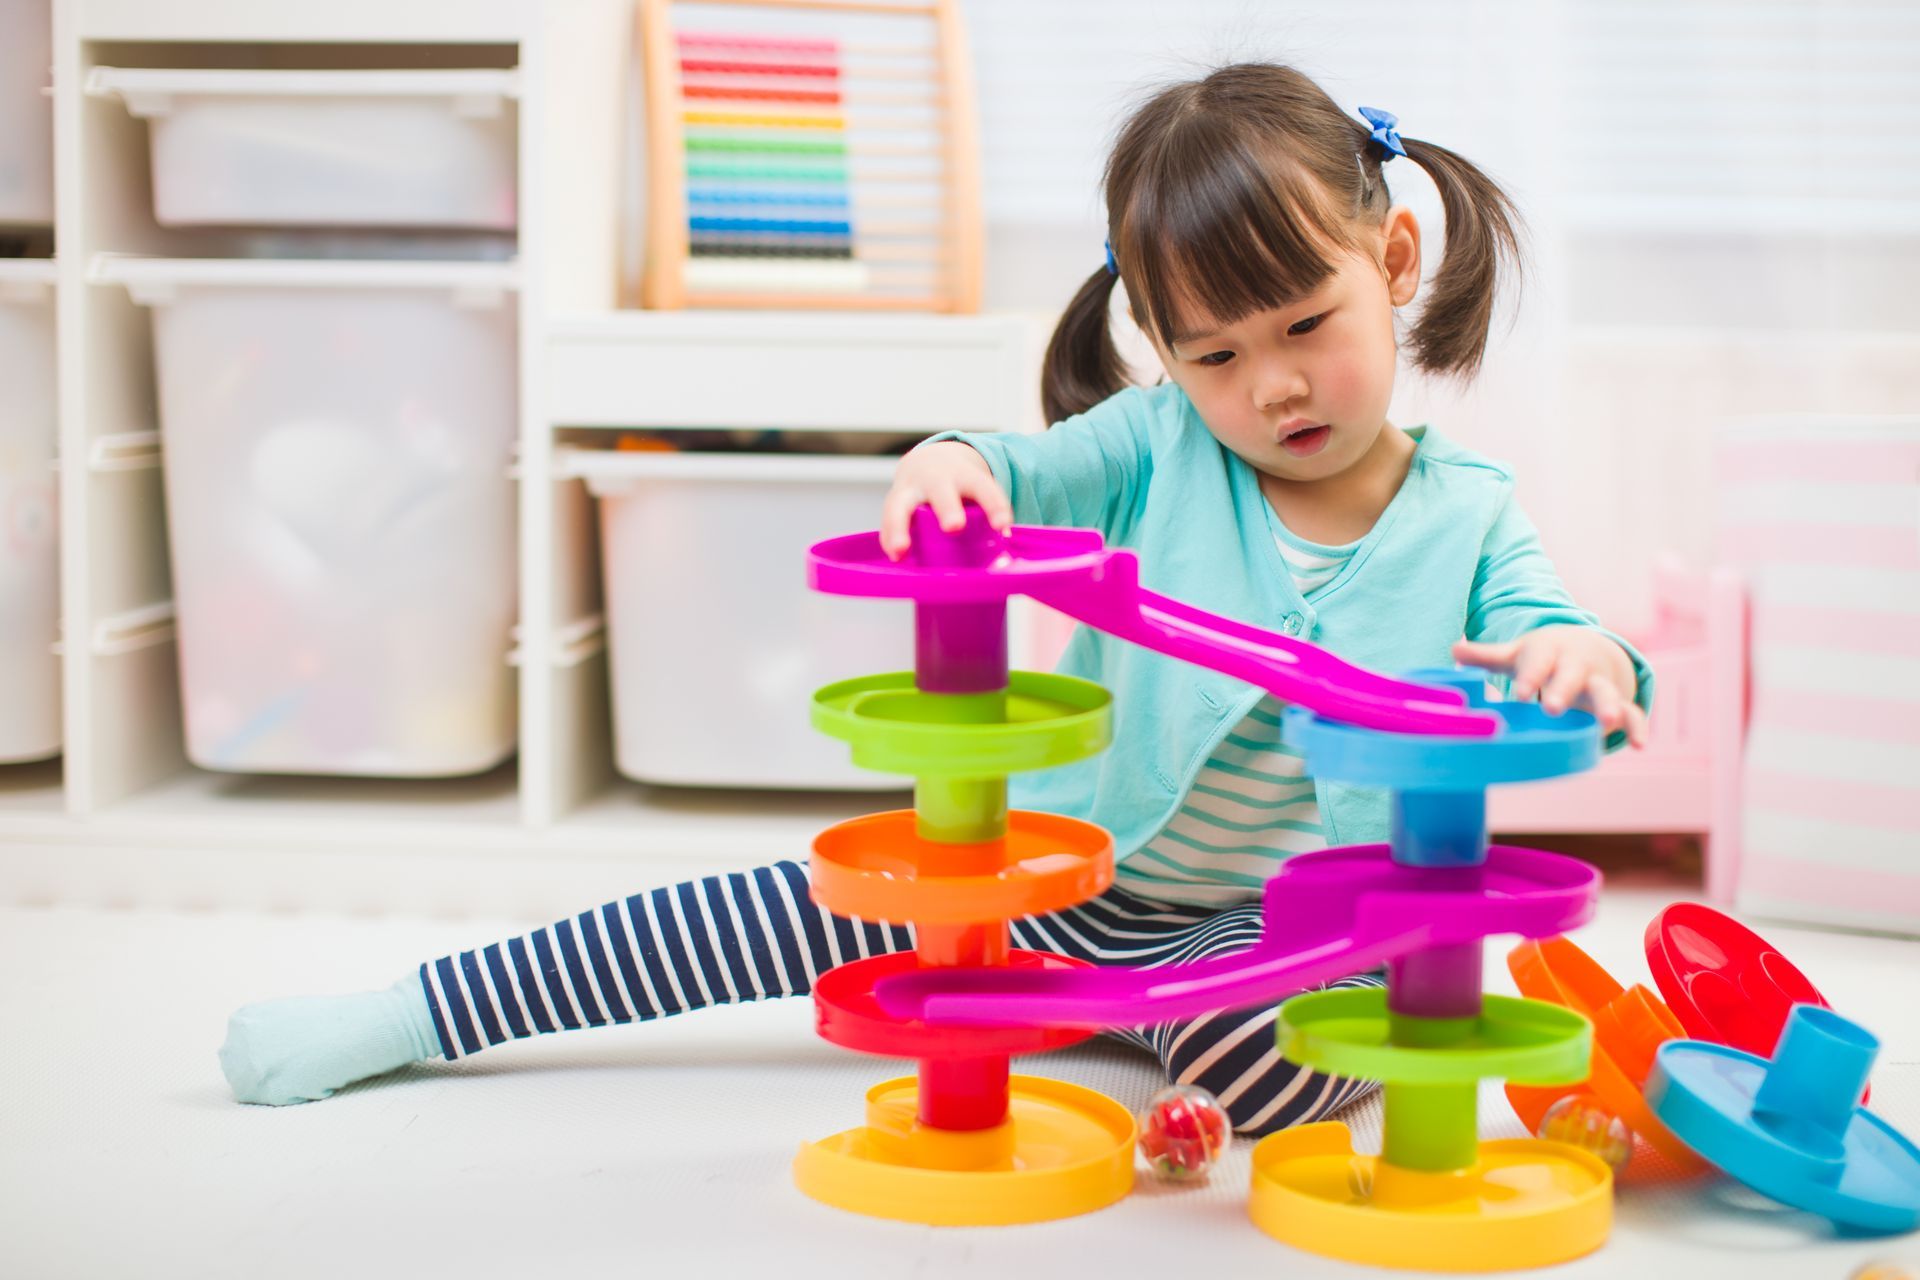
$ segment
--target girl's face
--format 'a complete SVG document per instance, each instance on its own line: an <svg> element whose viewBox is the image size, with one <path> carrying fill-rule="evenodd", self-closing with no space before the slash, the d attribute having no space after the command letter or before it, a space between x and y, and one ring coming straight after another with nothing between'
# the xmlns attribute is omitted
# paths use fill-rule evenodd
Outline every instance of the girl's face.
<svg viewBox="0 0 1920 1280"><path fill-rule="evenodd" d="M1180 317L1170 348L1148 330L1171 378L1185 391L1215 438L1259 471L1285 481L1319 481L1340 474L1365 457L1385 427L1397 359L1392 309L1412 299L1419 279L1418 227L1409 210L1396 206L1384 220L1375 253L1344 256L1334 274L1316 292L1287 307L1255 313L1229 326L1218 326L1204 317Z"/></svg>

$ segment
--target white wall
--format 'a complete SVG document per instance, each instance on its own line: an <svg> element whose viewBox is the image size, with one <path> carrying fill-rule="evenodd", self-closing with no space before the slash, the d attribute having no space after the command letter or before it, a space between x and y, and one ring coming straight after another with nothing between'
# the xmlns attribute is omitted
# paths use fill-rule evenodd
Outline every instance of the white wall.
<svg viewBox="0 0 1920 1280"><path fill-rule="evenodd" d="M1392 409L1397 422L1425 421L1519 468L1523 496L1578 596L1628 626L1644 612L1650 554L1667 546L1702 564L1711 551L1710 439L1723 423L1771 412L1870 413L1920 409L1920 39L1920 7L1851 0L1383 0L1359 6L1244 0L967 0L980 89L989 235L989 306L1034 310L1044 339L1051 315L1101 260L1100 166L1112 133L1143 87L1241 57L1289 61L1314 74L1342 106L1373 105L1397 112L1404 133L1445 145L1479 162L1518 198L1531 230L1531 272L1518 310L1504 317L1483 377L1466 391L1404 378ZM1399 161L1386 171L1397 198L1415 207L1432 239L1441 228L1437 198L1418 167Z"/></svg>

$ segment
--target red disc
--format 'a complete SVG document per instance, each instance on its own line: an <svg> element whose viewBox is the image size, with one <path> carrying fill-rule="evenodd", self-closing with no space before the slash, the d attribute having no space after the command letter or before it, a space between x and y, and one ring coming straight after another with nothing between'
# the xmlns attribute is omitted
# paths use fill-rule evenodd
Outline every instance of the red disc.
<svg viewBox="0 0 1920 1280"><path fill-rule="evenodd" d="M1015 1055L1052 1050L1085 1040L1093 1033L1086 1030L1037 1027L934 1027L916 1019L898 1019L882 1010L873 996L875 986L881 979L915 971L919 963L916 953L907 951L850 962L821 975L814 988L817 1030L823 1038L849 1049L892 1057L931 1058ZM1061 956L1014 949L1008 955L1012 968L1067 969L1090 967L1085 962Z"/></svg>
<svg viewBox="0 0 1920 1280"><path fill-rule="evenodd" d="M1649 925L1644 937L1649 969L1674 1015L1692 1038L1736 1048L1766 1059L1771 1058L1792 1006L1804 1003L1830 1009L1828 1002L1805 975L1765 939L1719 911L1696 903L1676 903L1663 910Z"/></svg>

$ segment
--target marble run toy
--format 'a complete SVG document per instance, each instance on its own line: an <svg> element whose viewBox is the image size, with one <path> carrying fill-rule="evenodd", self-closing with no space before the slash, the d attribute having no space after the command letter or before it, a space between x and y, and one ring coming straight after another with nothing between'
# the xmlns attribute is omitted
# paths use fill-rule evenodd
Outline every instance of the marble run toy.
<svg viewBox="0 0 1920 1280"><path fill-rule="evenodd" d="M1141 587L1136 557L1087 531L1021 527L997 534L974 507L962 532L946 535L926 507L915 513L911 553L895 563L870 531L817 543L808 556L811 585L826 593L913 601L916 670L843 681L815 693L813 724L850 744L856 765L915 778L914 809L863 817L822 832L813 846L814 899L839 914L916 923L916 951L854 962L824 974L814 990L821 1035L848 1048L919 1060L919 1073L869 1089L865 1124L803 1147L793 1169L804 1193L855 1212L943 1225L1030 1222L1100 1209L1132 1187L1135 1121L1119 1103L1077 1086L1009 1073L1009 1056L1065 1046L1097 1030L1279 1000L1279 1052L1302 1066L1385 1082L1384 1150L1356 1155L1344 1124L1318 1123L1268 1136L1254 1147L1250 1217L1267 1234L1313 1252L1378 1265L1461 1271L1546 1266L1596 1249L1610 1230L1614 1170L1591 1150L1543 1139L1479 1140L1477 1082L1491 1077L1527 1086L1577 1086L1597 1061L1590 1014L1603 1014L1622 994L1579 974L1539 1000L1482 992L1482 939L1504 933L1551 940L1591 918L1600 875L1575 858L1488 843L1487 788L1573 774L1598 762L1601 736L1591 715L1488 700L1480 676L1448 670L1395 679L1360 669L1304 642L1204 612ZM1020 593L1120 639L1248 681L1288 702L1284 727L1315 777L1387 789L1393 818L1388 843L1326 850L1289 859L1264 890L1262 941L1233 956L1148 970L1093 966L1009 947L1008 920L1083 903L1112 883L1112 839L1093 823L1007 808L1007 775L1087 759L1109 744L1110 695L1086 680L1008 670L1005 605ZM1825 1101L1811 1110L1786 1106L1791 1084L1842 1058L1865 1079L1853 1039L1820 1021L1769 1075L1716 1086L1729 1069L1677 1042L1632 1045L1657 1057L1647 1099L1677 1133L1674 1151L1739 1162L1754 1123L1793 1149L1751 1180L1824 1208L1870 1202L1852 1221L1892 1222L1904 1187L1920 1198L1920 1161L1904 1165L1884 1126ZM1711 976L1682 981L1694 1011L1733 1018ZM1384 965L1385 989L1309 991L1333 979ZM1761 1099L1727 1123L1729 1093ZM1822 1178L1843 1188L1831 1196L1804 1191ZM1664 934L1683 952L1698 928Z"/></svg>

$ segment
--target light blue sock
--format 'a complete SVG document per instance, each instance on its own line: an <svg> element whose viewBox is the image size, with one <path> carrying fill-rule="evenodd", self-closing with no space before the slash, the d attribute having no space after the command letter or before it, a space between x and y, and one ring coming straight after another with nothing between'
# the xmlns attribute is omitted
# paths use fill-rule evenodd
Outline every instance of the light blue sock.
<svg viewBox="0 0 1920 1280"><path fill-rule="evenodd" d="M219 1061L238 1102L278 1106L327 1098L341 1087L441 1053L420 977L415 972L385 990L347 995L294 997L247 1004L230 1016L226 1040L219 1052Z"/></svg>

